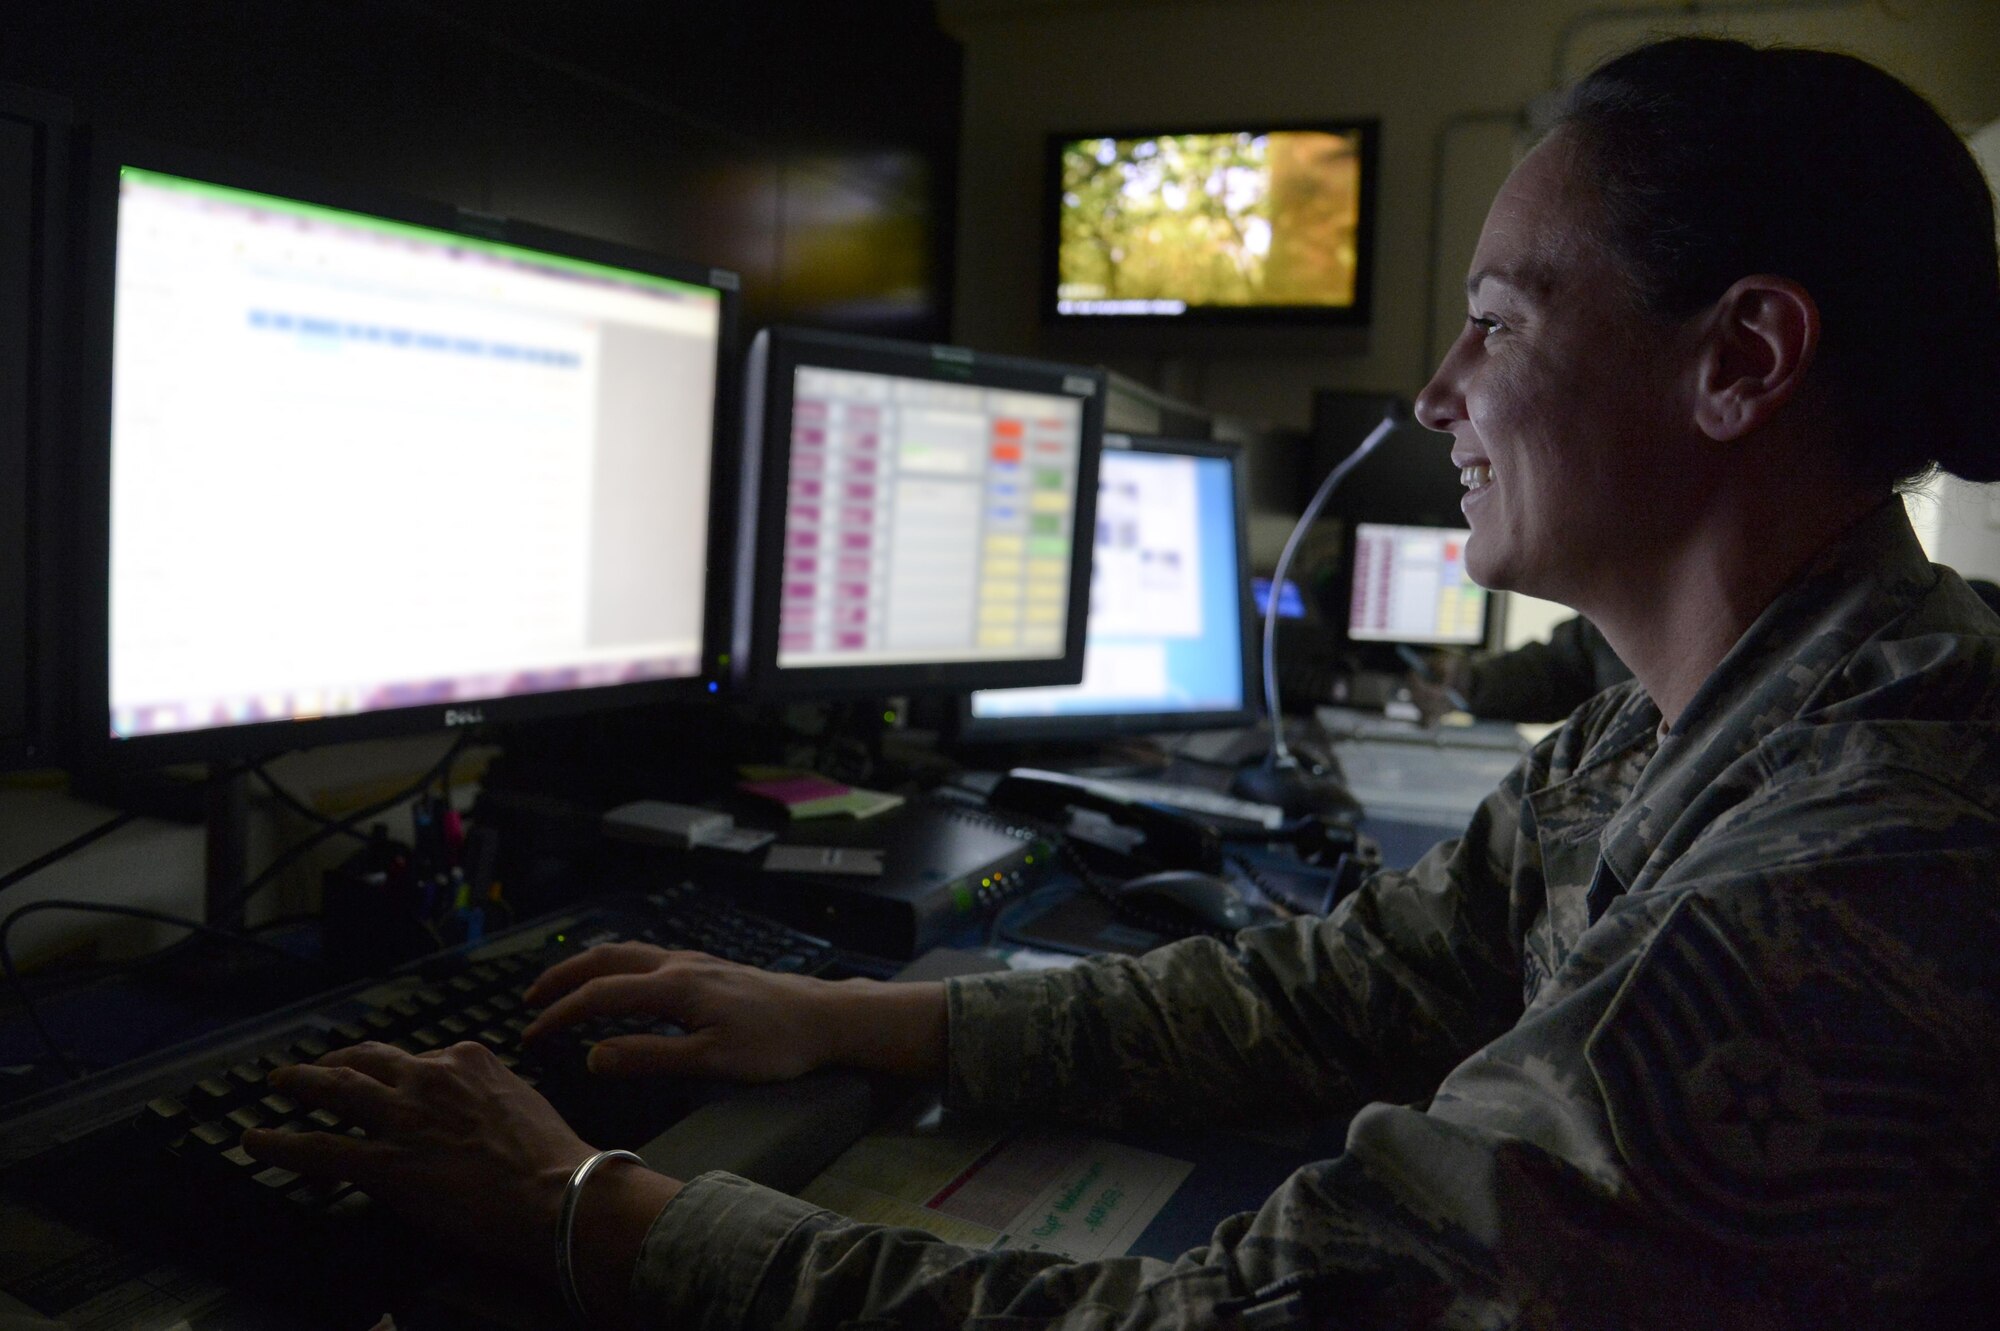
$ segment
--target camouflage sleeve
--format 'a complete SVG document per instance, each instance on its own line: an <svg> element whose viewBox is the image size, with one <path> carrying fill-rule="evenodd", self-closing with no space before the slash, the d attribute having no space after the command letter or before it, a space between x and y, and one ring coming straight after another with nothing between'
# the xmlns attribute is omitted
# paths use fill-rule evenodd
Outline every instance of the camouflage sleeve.
<svg viewBox="0 0 2000 1331"><path fill-rule="evenodd" d="M661 1215L633 1289L657 1325L829 1327L1457 1327L1793 1328L1914 1323L1951 1306L1942 1281L1970 1270L1994 1239L1995 1077L1993 854L1991 848L1707 876L1621 897L1573 949L1543 1002L1451 1074L1427 1109L1376 1103L1355 1117L1342 1156L1302 1167L1258 1210L1222 1222L1209 1243L1170 1263L1136 1258L1070 1264L1039 1254L966 1250L905 1230L859 1224L721 1175L697 1181ZM1954 916L1968 935L1943 964L1912 965L1908 947Z"/></svg>
<svg viewBox="0 0 2000 1331"><path fill-rule="evenodd" d="M1522 791L1544 760L1533 754L1481 805L1463 838L1441 844L1409 871L1378 873L1325 920L1307 919L1242 931L1233 950L1212 939L1187 940L1139 958L1096 959L1069 970L959 979L948 984L950 1048L946 1102L955 1107L1049 1115L1098 1124L1225 1122L1286 1108L1302 1118L1349 1112L1364 1099L1421 1097L1455 1062L1511 1024L1522 1005L1520 967L1511 882L1532 876L1535 841L1521 834Z"/></svg>

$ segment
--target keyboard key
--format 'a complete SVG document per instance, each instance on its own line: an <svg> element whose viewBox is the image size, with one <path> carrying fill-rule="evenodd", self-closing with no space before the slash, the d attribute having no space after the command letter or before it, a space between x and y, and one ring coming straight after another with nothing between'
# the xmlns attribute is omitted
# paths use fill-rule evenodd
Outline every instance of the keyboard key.
<svg viewBox="0 0 2000 1331"><path fill-rule="evenodd" d="M218 1152L227 1148L239 1139L241 1133L228 1124L213 1121L199 1122L188 1132L190 1145L210 1151Z"/></svg>
<svg viewBox="0 0 2000 1331"><path fill-rule="evenodd" d="M345 1125L336 1113L324 1108L315 1108L305 1115L305 1123L315 1129L328 1132L337 1132L342 1130Z"/></svg>
<svg viewBox="0 0 2000 1331"><path fill-rule="evenodd" d="M264 1126L268 1123L267 1116L255 1105L244 1105L232 1110L225 1116L227 1121L236 1125L239 1130L247 1130Z"/></svg>
<svg viewBox="0 0 2000 1331"><path fill-rule="evenodd" d="M158 1139L166 1140L184 1133L192 1126L194 1119L188 1108L178 1100L170 1097L159 1097L149 1102L141 1112L138 1123L141 1130Z"/></svg>
<svg viewBox="0 0 2000 1331"><path fill-rule="evenodd" d="M211 1076L199 1080L192 1089L193 1100L197 1107L220 1111L236 1103L240 1096L238 1089L224 1078Z"/></svg>
<svg viewBox="0 0 2000 1331"><path fill-rule="evenodd" d="M270 1166L255 1174L252 1181L275 1193L281 1193L289 1189L299 1182L301 1176L294 1172L275 1166Z"/></svg>

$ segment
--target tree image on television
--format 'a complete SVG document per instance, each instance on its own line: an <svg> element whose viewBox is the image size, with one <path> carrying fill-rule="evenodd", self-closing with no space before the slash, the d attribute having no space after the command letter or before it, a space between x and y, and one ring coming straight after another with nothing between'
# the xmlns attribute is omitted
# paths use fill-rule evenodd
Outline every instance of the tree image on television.
<svg viewBox="0 0 2000 1331"><path fill-rule="evenodd" d="M1360 176L1359 135L1312 131L1085 139L1063 145L1058 271L1058 309L1076 313L1174 313L1172 306L1348 306L1355 302ZM1167 308L1120 308L1112 302L1167 302Z"/></svg>

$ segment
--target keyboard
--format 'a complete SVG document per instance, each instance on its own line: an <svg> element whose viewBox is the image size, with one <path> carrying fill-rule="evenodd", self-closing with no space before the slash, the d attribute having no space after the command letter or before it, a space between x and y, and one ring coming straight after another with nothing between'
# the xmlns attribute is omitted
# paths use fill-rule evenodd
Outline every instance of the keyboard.
<svg viewBox="0 0 2000 1331"><path fill-rule="evenodd" d="M584 1139L602 1147L640 1148L694 1110L717 1103L733 1089L718 1083L599 1080L583 1070L589 1047L608 1036L674 1029L635 1019L592 1023L529 1049L518 1038L532 1016L522 995L547 966L598 943L631 939L703 951L774 970L812 974L827 970L837 955L827 941L744 911L688 884L531 924L414 965L388 978L356 985L18 1106L0 1132L5 1197L157 1260L266 1300L295 1298L307 1290L329 1325L371 1326L389 1290L414 1288L435 1272L437 1257L365 1194L346 1184L312 1181L253 1160L241 1146L242 1132L253 1127L363 1133L326 1110L309 1110L267 1084L271 1070L371 1039L419 1053L468 1039L482 1043L551 1101Z"/></svg>

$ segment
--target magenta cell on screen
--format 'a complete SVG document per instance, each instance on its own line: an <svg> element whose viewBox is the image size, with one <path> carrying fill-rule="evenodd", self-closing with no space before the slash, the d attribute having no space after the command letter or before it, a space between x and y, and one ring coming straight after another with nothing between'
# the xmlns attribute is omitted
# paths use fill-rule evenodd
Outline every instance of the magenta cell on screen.
<svg viewBox="0 0 2000 1331"><path fill-rule="evenodd" d="M851 550L866 550L872 547L872 535L868 533L848 533L842 535L841 542L843 548Z"/></svg>
<svg viewBox="0 0 2000 1331"><path fill-rule="evenodd" d="M848 499L856 501L872 501L876 494L876 487L871 484L850 484L845 487L845 494Z"/></svg>
<svg viewBox="0 0 2000 1331"><path fill-rule="evenodd" d="M840 520L844 525L855 526L873 526L876 514L872 508L858 507L846 507L841 510Z"/></svg>
<svg viewBox="0 0 2000 1331"><path fill-rule="evenodd" d="M826 433L824 429L818 428L799 428L794 431L794 443L798 445L815 446L823 445L826 440Z"/></svg>
<svg viewBox="0 0 2000 1331"><path fill-rule="evenodd" d="M865 457L855 457L848 460L848 470L852 475L873 476L877 471L877 463L873 459Z"/></svg>
<svg viewBox="0 0 2000 1331"><path fill-rule="evenodd" d="M817 572L819 560L815 557L791 558L786 561L786 571L793 575L811 575Z"/></svg>
<svg viewBox="0 0 2000 1331"><path fill-rule="evenodd" d="M860 452L869 453L876 451L879 441L878 435L871 433L860 433L851 437L848 442L850 449Z"/></svg>
<svg viewBox="0 0 2000 1331"><path fill-rule="evenodd" d="M871 571L871 559L843 555L837 562L836 566L838 573L844 576L867 576Z"/></svg>
<svg viewBox="0 0 2000 1331"><path fill-rule="evenodd" d="M792 529L787 532L786 542L787 548L795 551L817 549L819 542L818 531L810 530Z"/></svg>
<svg viewBox="0 0 2000 1331"><path fill-rule="evenodd" d="M791 486L791 498L796 499L817 499L823 494L823 484L820 480L796 480Z"/></svg>
<svg viewBox="0 0 2000 1331"><path fill-rule="evenodd" d="M868 583L843 583L839 585L839 594L843 599L851 601L865 601L869 593Z"/></svg>
<svg viewBox="0 0 2000 1331"><path fill-rule="evenodd" d="M790 506L790 516L794 521L816 523L820 521L822 514L821 508L814 504L795 503Z"/></svg>
<svg viewBox="0 0 2000 1331"><path fill-rule="evenodd" d="M785 584L785 597L797 599L810 599L815 593L815 585L810 582L795 582Z"/></svg>
<svg viewBox="0 0 2000 1331"><path fill-rule="evenodd" d="M818 475L824 471L824 458L820 453L809 450L801 450L794 453L792 460L793 473L801 474Z"/></svg>
<svg viewBox="0 0 2000 1331"><path fill-rule="evenodd" d="M816 608L809 604L791 603L783 607L780 619L781 630L791 632L810 631L816 619Z"/></svg>
<svg viewBox="0 0 2000 1331"><path fill-rule="evenodd" d="M865 632L848 631L835 634L835 645L839 648L845 650L858 650L866 647L866 636Z"/></svg>
<svg viewBox="0 0 2000 1331"><path fill-rule="evenodd" d="M780 649L786 651L810 651L813 646L813 635L809 633L780 634Z"/></svg>
<svg viewBox="0 0 2000 1331"><path fill-rule="evenodd" d="M865 627L868 621L868 612L865 606L836 611L835 620L838 624L847 627Z"/></svg>
<svg viewBox="0 0 2000 1331"><path fill-rule="evenodd" d="M793 413L795 419L823 420L827 413L827 403L816 399L802 398L794 400Z"/></svg>

